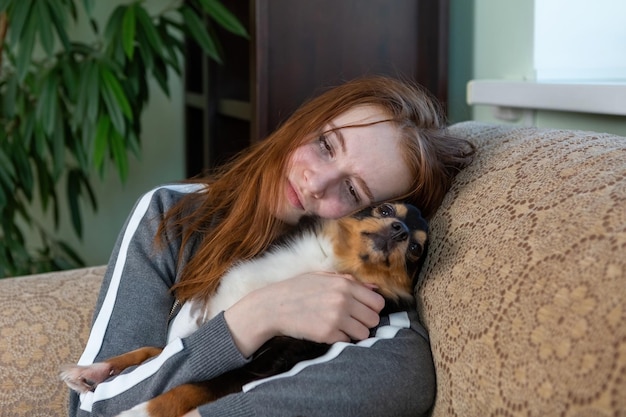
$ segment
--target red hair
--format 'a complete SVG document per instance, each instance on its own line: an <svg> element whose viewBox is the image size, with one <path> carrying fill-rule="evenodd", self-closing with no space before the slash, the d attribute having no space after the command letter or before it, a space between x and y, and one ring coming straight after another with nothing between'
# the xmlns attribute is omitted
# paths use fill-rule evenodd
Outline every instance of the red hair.
<svg viewBox="0 0 626 417"><path fill-rule="evenodd" d="M217 287L220 278L235 261L249 259L261 253L284 232L287 226L275 217L288 160L294 150L321 133L324 126L341 114L357 106L368 105L378 106L401 131L406 164L413 174L412 186L405 194L396 197L410 202L420 208L426 217L432 216L444 197L456 172L468 163L474 151L473 147L466 141L447 134L445 123L437 103L425 90L411 83L384 77L369 77L355 80L329 90L304 104L273 133L264 140L254 144L210 175L193 181L208 184L205 192L188 194L167 213L159 229L159 235L164 242L167 232L175 231L182 240L180 260L184 249L192 239L199 239L195 252L183 267L180 280L173 288L181 302L196 297L204 298L212 294Z"/></svg>

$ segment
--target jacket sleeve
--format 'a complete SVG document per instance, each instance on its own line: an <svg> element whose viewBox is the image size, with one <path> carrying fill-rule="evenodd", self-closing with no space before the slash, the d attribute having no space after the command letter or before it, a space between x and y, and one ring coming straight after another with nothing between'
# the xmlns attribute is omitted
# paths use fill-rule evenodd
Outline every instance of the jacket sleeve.
<svg viewBox="0 0 626 417"><path fill-rule="evenodd" d="M167 246L159 247L155 246L155 237L159 222L166 211L177 202L184 193L198 191L197 185L174 185L157 188L144 195L136 204L119 236L110 259L96 307L92 328L87 344L78 364L87 365L144 346L165 347L167 340L168 322L174 299L170 289L177 279L177 264L179 244L173 239L169 240ZM69 416L104 416L115 415L182 383L211 378L231 369L241 366L247 362L236 347L222 314L209 321L188 338L175 340L166 346L162 354L151 360L97 386L94 392L79 395L71 393L69 410Z"/></svg>
<svg viewBox="0 0 626 417"><path fill-rule="evenodd" d="M417 312L392 314L389 319L384 318L372 337L356 344L339 343L332 346L328 354L309 363L297 364L293 371L264 381L256 385L247 385L244 392L228 396L216 402L202 406L199 410L202 416L231 416L282 417L305 416L309 417L352 416L366 417L371 416L417 416L426 415L434 402L435 392L435 372L427 335L417 320Z"/></svg>

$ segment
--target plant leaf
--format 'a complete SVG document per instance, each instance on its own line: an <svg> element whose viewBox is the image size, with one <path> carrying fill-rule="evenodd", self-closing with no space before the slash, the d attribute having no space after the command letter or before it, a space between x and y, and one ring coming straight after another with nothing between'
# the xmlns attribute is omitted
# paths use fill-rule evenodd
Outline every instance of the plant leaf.
<svg viewBox="0 0 626 417"><path fill-rule="evenodd" d="M112 131L110 137L110 143L113 156L117 169L119 175L122 182L126 182L128 175L129 166L128 163L128 156L126 152L126 148L124 142L124 138L116 131Z"/></svg>
<svg viewBox="0 0 626 417"><path fill-rule="evenodd" d="M11 119L15 116L16 112L16 97L18 89L16 88L18 87L17 78L12 74L5 79L5 85L6 85L2 99L4 110L3 108L4 115L7 119Z"/></svg>
<svg viewBox="0 0 626 417"><path fill-rule="evenodd" d="M94 143L93 162L95 167L102 175L105 156L108 148L108 142L110 127L111 123L109 118L106 114L102 114L98 121Z"/></svg>
<svg viewBox="0 0 626 417"><path fill-rule="evenodd" d="M65 142L65 134L62 123L60 119L60 114L57 113L55 122L56 128L53 128L52 134L50 135L53 163L53 176L55 183L59 179L65 167L65 157L66 153Z"/></svg>
<svg viewBox="0 0 626 417"><path fill-rule="evenodd" d="M78 199L79 200L81 189L79 175L74 168L69 171L67 179L67 196L72 226L77 235L82 238L82 225L81 212Z"/></svg>
<svg viewBox="0 0 626 417"><path fill-rule="evenodd" d="M155 28L155 24L144 8L137 4L136 15L139 26L142 32L145 36L153 50L158 54L162 54L163 48L164 48L163 43L159 34Z"/></svg>
<svg viewBox="0 0 626 417"><path fill-rule="evenodd" d="M58 80L53 71L48 71L44 76L42 84L41 94L37 103L36 111L36 115L44 130L47 135L52 135L55 127L56 117L58 107L57 103L58 91Z"/></svg>
<svg viewBox="0 0 626 417"><path fill-rule="evenodd" d="M193 9L185 5L180 8L181 14L186 24L189 33L198 43L206 54L210 56L214 60L219 63L222 63L217 47L213 39L209 35L204 23Z"/></svg>
<svg viewBox="0 0 626 417"><path fill-rule="evenodd" d="M103 67L100 72L104 85L108 91L110 91L117 104L123 113L129 120L133 121L133 115L131 107L124 91L119 81L107 67Z"/></svg>
<svg viewBox="0 0 626 417"><path fill-rule="evenodd" d="M33 20L37 20L35 15L29 14L29 16L34 16L28 19L28 27L25 27L24 36L19 41L19 54L17 55L16 66L16 70L20 81L24 81L30 65L35 43L36 25L31 22Z"/></svg>
<svg viewBox="0 0 626 417"><path fill-rule="evenodd" d="M122 24L124 17L125 10L125 6L118 6L112 13L107 21L104 33L104 41L108 48L114 48L116 44L115 41L116 37L118 36L122 29ZM107 51L111 54L113 54L113 50Z"/></svg>
<svg viewBox="0 0 626 417"><path fill-rule="evenodd" d="M87 119L93 123L97 120L97 116L99 112L99 106L100 102L98 93L99 87L99 81L98 66L92 61L90 61L91 65L89 68L90 72L85 77L86 85L84 91L85 92L86 112Z"/></svg>
<svg viewBox="0 0 626 417"><path fill-rule="evenodd" d="M213 20L225 29L237 35L248 38L248 32L233 13L231 12L222 4L217 0L198 0L203 9Z"/></svg>
<svg viewBox="0 0 626 417"><path fill-rule="evenodd" d="M125 127L124 118L122 112L118 106L116 102L114 94L111 90L109 85L107 84L103 75L104 69L103 67L100 72L102 83L100 86L100 92L108 112L109 116L114 127L120 132L125 132Z"/></svg>
<svg viewBox="0 0 626 417"><path fill-rule="evenodd" d="M12 147L11 158L15 165L16 172L20 179L19 183L25 195L30 202L33 196L34 183L34 179L30 163L28 159L28 155L21 142L16 141Z"/></svg>
<svg viewBox="0 0 626 417"><path fill-rule="evenodd" d="M124 51L127 57L132 60L134 55L135 35L136 28L135 9L135 4L130 4L126 9L124 13L122 25L122 39Z"/></svg>
<svg viewBox="0 0 626 417"><path fill-rule="evenodd" d="M24 1L13 2L13 9L11 14L8 19L10 23L9 40L12 45L18 45L23 32L26 28L26 24L32 9L32 2L35 0L22 0Z"/></svg>
<svg viewBox="0 0 626 417"><path fill-rule="evenodd" d="M71 46L69 38L67 34L66 27L66 15L64 9L60 6L58 2L52 1L46 3L49 9L49 15L55 28L57 35L61 41L65 49L65 50L69 50Z"/></svg>
<svg viewBox="0 0 626 417"><path fill-rule="evenodd" d="M45 52L51 56L54 51L54 38L50 22L53 20L50 14L50 10L47 6L48 2L39 0L34 3L34 7L36 10L38 17L38 22L39 40Z"/></svg>
<svg viewBox="0 0 626 417"><path fill-rule="evenodd" d="M4 150L0 147L0 182L4 183L7 189L10 190L12 189L14 183L14 179L16 176L16 172L11 159L7 156Z"/></svg>

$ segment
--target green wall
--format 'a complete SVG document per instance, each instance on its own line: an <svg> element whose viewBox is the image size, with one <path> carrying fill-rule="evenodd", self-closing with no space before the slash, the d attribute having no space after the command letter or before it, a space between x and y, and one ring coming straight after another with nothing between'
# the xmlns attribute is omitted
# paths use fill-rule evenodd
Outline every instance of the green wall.
<svg viewBox="0 0 626 417"><path fill-rule="evenodd" d="M457 122L469 119L473 120L496 123L506 123L493 116L493 108L489 106L468 106L460 100L465 98L467 82L472 79L504 79L517 80L534 79L533 60L534 0L450 0L451 7L450 26L450 82L449 105L451 122ZM587 130L615 133L626 137L626 117L551 111L536 111L535 126Z"/></svg>

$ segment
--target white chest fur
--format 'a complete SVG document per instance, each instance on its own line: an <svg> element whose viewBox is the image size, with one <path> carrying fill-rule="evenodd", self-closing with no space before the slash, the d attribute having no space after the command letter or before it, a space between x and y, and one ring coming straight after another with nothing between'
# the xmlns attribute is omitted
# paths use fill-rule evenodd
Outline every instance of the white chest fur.
<svg viewBox="0 0 626 417"><path fill-rule="evenodd" d="M177 338L183 338L192 333L208 320L231 306L248 293L271 284L309 272L336 272L335 259L333 255L332 243L327 239L312 232L307 232L288 244L275 247L261 256L251 260L234 265L222 278L216 292L207 303L196 300L186 302L170 324L168 335L168 343Z"/></svg>

